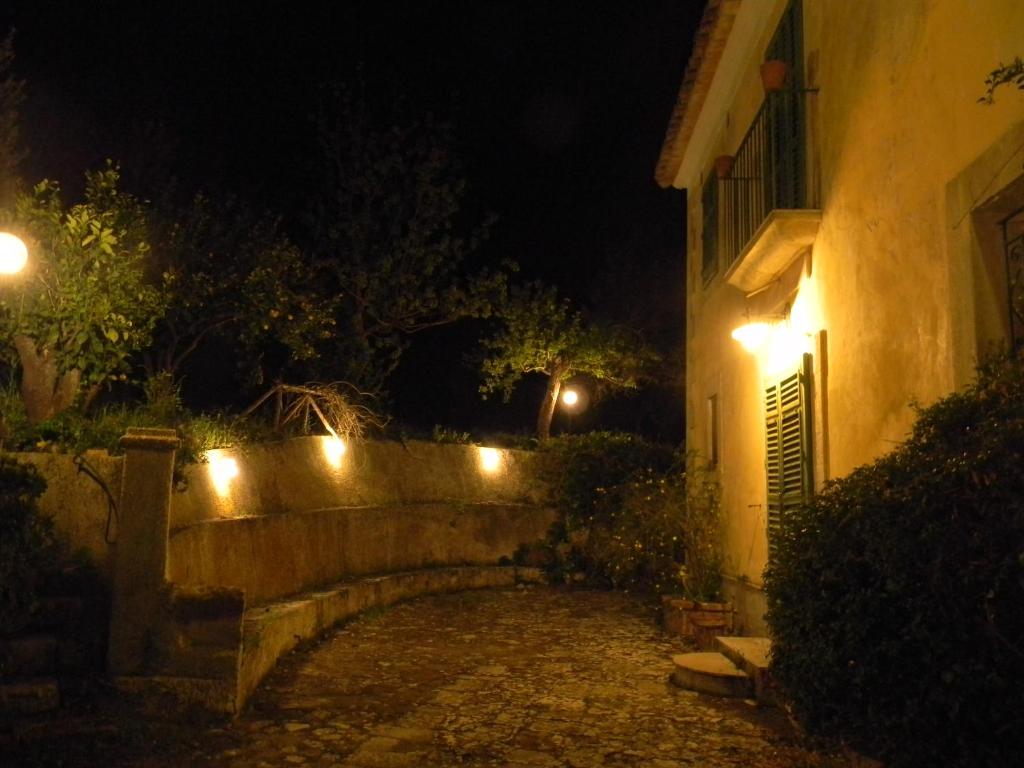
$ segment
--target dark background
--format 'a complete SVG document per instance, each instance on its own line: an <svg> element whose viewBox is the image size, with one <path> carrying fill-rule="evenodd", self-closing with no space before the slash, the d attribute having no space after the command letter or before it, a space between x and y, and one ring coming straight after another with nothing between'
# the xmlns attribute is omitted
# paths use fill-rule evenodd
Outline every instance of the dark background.
<svg viewBox="0 0 1024 768"><path fill-rule="evenodd" d="M86 168L97 167L108 157L120 161L129 185L134 174L173 178L179 190L234 191L255 205L293 217L301 213L312 152L311 116L325 83L353 80L359 67L370 91L405 94L414 107L454 122L474 207L500 217L477 259L496 264L506 257L518 261L523 279L544 278L591 313L644 328L655 344L682 360L684 314L683 196L655 185L653 170L703 4L702 0L639 0L635 2L278 2L191 2L11 0L0 4L0 29L15 28L15 73L28 82L21 131L30 154L23 168L26 181L55 177L72 193ZM528 378L509 406L478 397L479 374L466 361L483 329L478 324L464 323L415 337L392 385L392 410L401 422L426 430L436 423L458 428L530 430L544 382ZM682 440L682 364L658 387L602 400L575 421L573 428L630 428L677 443ZM185 386L192 399L217 399L216 382L190 379Z"/></svg>

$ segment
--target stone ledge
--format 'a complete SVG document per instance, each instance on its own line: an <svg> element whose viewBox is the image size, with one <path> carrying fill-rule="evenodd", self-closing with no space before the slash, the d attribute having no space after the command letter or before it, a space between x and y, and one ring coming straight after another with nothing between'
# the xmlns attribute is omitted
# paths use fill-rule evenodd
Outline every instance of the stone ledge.
<svg viewBox="0 0 1024 768"><path fill-rule="evenodd" d="M39 714L56 709L60 703L60 695L57 681L52 678L37 678L0 684L0 716L28 715Z"/></svg>
<svg viewBox="0 0 1024 768"><path fill-rule="evenodd" d="M0 680L17 677L29 677L53 673L55 666L57 643L54 635L29 635L21 637L15 637L0 641Z"/></svg>
<svg viewBox="0 0 1024 768"><path fill-rule="evenodd" d="M753 692L753 685L747 675L724 656L716 652L697 652L676 655L672 657L674 668L671 679L674 684L685 689L722 697L749 698Z"/></svg>
<svg viewBox="0 0 1024 768"><path fill-rule="evenodd" d="M771 648L771 640L766 637L744 637L720 636L715 638L716 649L747 675L753 683L755 696L759 703L770 705L778 705L778 693L769 672Z"/></svg>
<svg viewBox="0 0 1024 768"><path fill-rule="evenodd" d="M725 278L728 283L748 294L762 289L778 277L804 252L814 243L821 223L821 211L817 209L779 209L771 211L726 273Z"/></svg>
<svg viewBox="0 0 1024 768"><path fill-rule="evenodd" d="M122 676L114 679L118 689L141 698L140 706L150 711L187 711L196 707L212 713L232 716L239 714L264 677L273 669L279 658L294 649L300 642L311 639L368 609L389 606L401 601L429 594L542 582L544 577L541 569L510 566L465 566L434 568L367 577L338 583L288 598L247 608L242 619L240 646L235 650L233 662L219 654L216 665L181 665L146 676ZM200 675L173 673L179 670L200 671Z"/></svg>
<svg viewBox="0 0 1024 768"><path fill-rule="evenodd" d="M280 657L294 649L301 641L313 638L337 624L351 618L368 609L392 605L399 601L429 594L470 589L509 586L523 582L536 583L544 579L540 569L509 566L466 566L410 571L343 582L290 599L250 608L244 620L241 659L238 683L237 711L241 710L256 688Z"/></svg>

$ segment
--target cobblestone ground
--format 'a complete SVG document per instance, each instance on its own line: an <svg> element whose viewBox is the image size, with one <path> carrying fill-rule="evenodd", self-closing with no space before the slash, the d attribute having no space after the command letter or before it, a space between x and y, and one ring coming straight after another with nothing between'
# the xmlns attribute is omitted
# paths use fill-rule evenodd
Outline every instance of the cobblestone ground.
<svg viewBox="0 0 1024 768"><path fill-rule="evenodd" d="M563 767L616 766L757 766L778 767L826 765L822 758L801 748L790 735L779 712L745 702L725 701L681 691L668 684L670 654L687 650L679 639L667 638L656 625L653 605L616 593L568 592L538 587L426 597L360 618L334 632L328 639L285 658L260 689L246 714L228 725L155 726L126 740L108 734L98 740L104 745L95 765L188 766L351 766L355 767L540 766ZM59 751L67 766L87 757L71 748Z"/></svg>

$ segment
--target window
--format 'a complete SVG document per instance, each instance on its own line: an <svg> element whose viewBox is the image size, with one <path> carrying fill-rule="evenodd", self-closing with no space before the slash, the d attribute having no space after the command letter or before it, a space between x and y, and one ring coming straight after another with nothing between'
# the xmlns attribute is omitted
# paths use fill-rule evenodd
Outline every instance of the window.
<svg viewBox="0 0 1024 768"><path fill-rule="evenodd" d="M765 54L765 59L779 59L787 62L791 69L789 77L789 90L770 95L766 102L769 120L771 174L773 183L768 191L772 199L771 208L790 209L803 207L806 199L805 168L805 114L803 94L803 63L802 8L800 0L793 0L786 9Z"/></svg>
<svg viewBox="0 0 1024 768"><path fill-rule="evenodd" d="M704 183L701 200L702 210L702 279L706 284L717 271L718 257L718 178L712 171Z"/></svg>
<svg viewBox="0 0 1024 768"><path fill-rule="evenodd" d="M765 389L767 502L767 528L769 556L774 555L780 523L787 512L801 505L810 497L813 487L810 407L811 355L804 354L802 368Z"/></svg>
<svg viewBox="0 0 1024 768"><path fill-rule="evenodd" d="M1010 349L1017 350L1024 348L1024 207L1001 222L1003 245L1005 257L1009 324Z"/></svg>

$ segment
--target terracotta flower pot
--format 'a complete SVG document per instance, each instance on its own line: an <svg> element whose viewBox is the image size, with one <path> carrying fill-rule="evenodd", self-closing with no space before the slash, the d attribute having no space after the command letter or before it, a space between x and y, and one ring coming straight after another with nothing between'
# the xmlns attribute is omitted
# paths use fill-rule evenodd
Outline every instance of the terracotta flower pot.
<svg viewBox="0 0 1024 768"><path fill-rule="evenodd" d="M760 73L765 92L775 92L782 91L784 88L789 69L789 64L784 61L776 59L771 59L762 63L760 67Z"/></svg>
<svg viewBox="0 0 1024 768"><path fill-rule="evenodd" d="M697 602L674 596L662 596L663 625L668 632L694 640L700 648L709 649L713 647L715 636L732 634L734 627L734 612L731 602Z"/></svg>
<svg viewBox="0 0 1024 768"><path fill-rule="evenodd" d="M730 177L735 161L735 155L720 155L715 158L714 165L717 177L720 179L726 179Z"/></svg>

